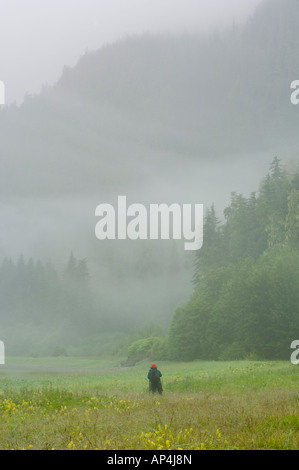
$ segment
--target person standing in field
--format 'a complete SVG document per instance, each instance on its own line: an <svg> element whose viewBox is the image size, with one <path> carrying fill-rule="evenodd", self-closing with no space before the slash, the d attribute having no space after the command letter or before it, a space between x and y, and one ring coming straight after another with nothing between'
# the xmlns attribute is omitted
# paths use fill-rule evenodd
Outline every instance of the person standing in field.
<svg viewBox="0 0 299 470"><path fill-rule="evenodd" d="M154 394L157 390L160 395L161 395L163 391L162 386L161 379L162 375L160 371L157 368L156 364L153 363L148 373L147 377L149 381L149 391L153 392Z"/></svg>

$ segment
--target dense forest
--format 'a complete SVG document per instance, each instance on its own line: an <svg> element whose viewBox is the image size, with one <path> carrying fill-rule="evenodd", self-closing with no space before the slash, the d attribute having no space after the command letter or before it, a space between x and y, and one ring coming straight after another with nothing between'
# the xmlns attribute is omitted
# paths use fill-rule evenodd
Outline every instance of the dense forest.
<svg viewBox="0 0 299 470"><path fill-rule="evenodd" d="M58 82L52 86L45 85L38 95L27 95L22 106L10 105L0 110L1 200L0 243L0 339L6 342L7 354L50 354L62 352L91 355L128 353L130 357L197 358L288 357L290 340L299 336L296 329L298 270L298 171L284 168L298 158L298 106L291 105L291 82L299 78L299 4L297 0L264 0L244 24L205 34L147 34L125 38L83 55L75 67L65 67ZM96 206L101 203L113 203L123 193L131 203L203 203L208 209L205 216L204 245L193 261L179 245L166 241L148 241L99 243L94 234ZM257 193L249 195L256 188L275 154L284 155L284 164L275 159Z"/></svg>
<svg viewBox="0 0 299 470"><path fill-rule="evenodd" d="M230 205L224 211L224 220L219 222L214 205L205 212L203 247L192 255L194 259L193 295L185 306L177 308L170 322L168 331L157 323L148 322L138 328L124 318L119 317L117 324L97 302L92 288L86 260L77 260L72 252L63 271L59 274L50 261L44 265L39 261L25 260L21 255L17 262L4 258L0 270L0 291L1 327L11 353L36 355L51 354L74 354L87 355L106 354L127 355L132 362L145 358L182 360L203 359L223 360L251 358L274 359L289 359L291 342L299 337L299 171L287 171L275 157L268 174L262 181L258 192L247 198L240 194L232 193Z"/></svg>
<svg viewBox="0 0 299 470"><path fill-rule="evenodd" d="M66 347L77 339L79 330L84 336L93 332L95 309L89 285L89 276L85 260L76 260L72 253L63 272L60 276L50 261L45 265L39 261L35 262L32 258L25 260L22 254L16 262L9 258L4 259L0 268L0 294L1 328L2 339L6 341L8 353L49 353L66 351Z"/></svg>
<svg viewBox="0 0 299 470"><path fill-rule="evenodd" d="M194 282L195 286L193 296L183 308L177 308L171 324L169 335L169 354L171 358L186 360L198 358L205 359L240 359L248 357L271 359L286 359L290 357L290 343L299 336L299 171L289 173L281 167L279 160L275 158L268 174L261 184L258 194L253 193L249 198L233 193L230 206L224 211L225 223L219 224L213 205L207 212L205 217L203 246L196 255Z"/></svg>
<svg viewBox="0 0 299 470"><path fill-rule="evenodd" d="M26 259L22 254L16 261L10 258L4 258L0 266L0 307L1 317L0 338L5 344L7 355L51 356L72 355L88 356L111 355L126 355L128 347L136 341L151 337L162 338L164 348L165 325L149 320L148 322L134 321L126 315L125 305L127 299L123 298L124 310L116 311L112 305L108 306L100 300L97 290L98 282L90 275L86 259L78 259L71 253L65 266L59 271L50 260L44 264L40 260ZM165 268L169 271L170 267L166 264ZM142 266L140 266L140 275L142 276ZM115 295L121 295L116 290Z"/></svg>
<svg viewBox="0 0 299 470"><path fill-rule="evenodd" d="M65 260L72 249L77 258L86 258L100 309L117 322L120 314L128 319L124 324L162 318L166 326L176 305L185 302L192 290L188 281L192 268L178 248L175 260L171 247L164 245L162 250L153 243L128 244L116 243L112 245L97 243L94 234L94 209L100 202L114 203L118 195L125 194L132 203L166 202L215 204L221 213L228 202L232 190L247 194L256 187L275 153L295 159L298 146L298 107L290 104L291 82L299 77L299 5L297 0L265 0L245 24L231 26L228 30L201 34L147 34L125 38L94 51L87 51L73 68L65 67L58 82L52 86L44 86L39 94L27 97L21 106L12 105L0 110L1 200L0 241L0 259L11 256L16 260L22 252L25 259L46 260L50 257L55 267ZM165 276L165 266L170 259L174 269Z"/></svg>

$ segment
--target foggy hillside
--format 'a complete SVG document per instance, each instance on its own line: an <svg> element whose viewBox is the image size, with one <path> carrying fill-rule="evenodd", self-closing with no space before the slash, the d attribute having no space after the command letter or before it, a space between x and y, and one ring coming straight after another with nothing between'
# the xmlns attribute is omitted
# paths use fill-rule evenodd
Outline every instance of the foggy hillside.
<svg viewBox="0 0 299 470"><path fill-rule="evenodd" d="M207 207L214 203L222 211L228 203L232 191L246 193L254 190L275 154L287 161L297 156L298 135L297 116L299 108L290 104L290 83L299 77L299 3L294 0L264 1L243 28L233 25L226 33L214 33L208 36L183 35L175 36L168 35L131 37L84 55L74 68L65 68L59 81L52 87L45 87L39 96L27 96L22 107L10 106L0 112L1 206L0 257L12 256L16 260L22 252L26 258L50 260L62 271L72 250L78 258L87 258L93 288L102 315L117 319L127 318L138 323L150 320L168 323L176 306L185 302L192 290L192 258L184 252L182 243L162 242L99 242L94 235L96 206L104 201L116 205L117 195L127 195L129 203L204 203Z"/></svg>
<svg viewBox="0 0 299 470"><path fill-rule="evenodd" d="M187 36L152 36L132 37L83 56L75 68L65 68L57 86L47 88L39 95L27 98L21 108L10 107L1 114L1 150L5 171L1 172L1 186L3 195L48 197L66 195L98 194L102 191L126 190L134 185L140 195L138 184L153 182L162 173L163 177L187 169L196 162L203 164L211 158L222 165L229 155L240 157L244 154L262 152L271 160L269 153L278 148L291 147L296 144L296 107L290 106L290 82L297 78L299 40L298 36L299 6L295 0L284 2L275 0L260 7L244 28L233 27L229 32L203 37ZM181 183L190 186L190 179L182 176Z"/></svg>

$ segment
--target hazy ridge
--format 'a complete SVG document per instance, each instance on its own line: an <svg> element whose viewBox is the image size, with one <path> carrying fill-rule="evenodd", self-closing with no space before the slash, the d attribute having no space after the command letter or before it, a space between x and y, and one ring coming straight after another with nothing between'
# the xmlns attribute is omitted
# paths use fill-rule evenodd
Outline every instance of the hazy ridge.
<svg viewBox="0 0 299 470"><path fill-rule="evenodd" d="M87 258L92 280L92 289L100 305L99 312L117 320L121 317L137 323L161 320L167 324L177 304L185 302L192 290L192 260L184 254L183 245L170 243L99 243L94 237L95 207L101 202L115 203L118 195L126 194L131 202L197 202L210 206L214 201L219 212L226 206L232 191L248 193L255 190L275 154L288 163L298 156L298 108L290 103L290 83L299 77L299 4L294 0L264 2L244 27L233 26L229 31L208 36L170 35L131 37L84 55L73 69L65 68L57 85L45 88L38 96L28 96L21 107L11 106L0 112L1 198L0 256L17 258L22 253L28 258L52 260L59 270L63 270L72 249L78 258ZM140 276L140 265L146 277Z"/></svg>

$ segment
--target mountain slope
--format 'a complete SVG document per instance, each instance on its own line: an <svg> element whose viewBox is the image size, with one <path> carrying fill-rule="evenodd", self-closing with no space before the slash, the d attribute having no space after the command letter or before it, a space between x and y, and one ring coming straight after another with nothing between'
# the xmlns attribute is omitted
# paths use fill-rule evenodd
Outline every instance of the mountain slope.
<svg viewBox="0 0 299 470"><path fill-rule="evenodd" d="M173 36L169 35L132 37L84 55L73 69L65 68L59 81L36 96L28 96L20 108L12 106L0 112L1 198L0 256L24 254L45 259L52 258L54 263L63 264L72 249L79 258L88 258L102 304L109 307L109 312L121 311L136 318L151 316L169 318L176 303L184 302L191 290L192 264L181 248L175 256L174 269L165 276L163 262L172 258L172 245L167 243L158 248L151 242L129 245L115 242L113 246L98 242L94 235L96 205L102 202L116 203L117 195L126 194L130 203L166 202L215 204L221 210L227 205L231 191L246 193L256 187L275 155L287 159L297 154L299 108L290 104L290 83L299 77L299 6L296 0L275 0L264 2L244 27L208 36L190 35ZM147 275L144 280L139 276L141 264Z"/></svg>

